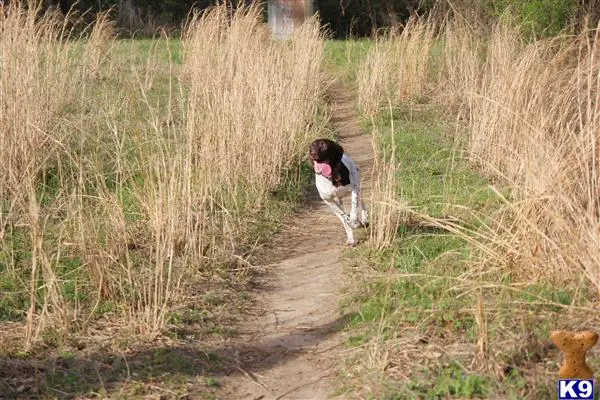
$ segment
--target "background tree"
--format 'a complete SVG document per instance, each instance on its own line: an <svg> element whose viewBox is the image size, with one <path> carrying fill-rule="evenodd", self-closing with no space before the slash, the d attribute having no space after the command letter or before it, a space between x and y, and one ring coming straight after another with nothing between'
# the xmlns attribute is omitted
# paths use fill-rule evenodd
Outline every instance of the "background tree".
<svg viewBox="0 0 600 400"><path fill-rule="evenodd" d="M600 19L600 0L451 0L370 0L312 0L321 17L322 23L329 28L335 38L344 38L350 35L357 37L370 36L374 30L405 21L411 13L427 13L435 6L437 10L447 10L451 8L460 12L466 17L481 23L495 21L503 12L510 12L523 27L524 34L530 37L551 36L568 26L576 27L582 16L586 14L590 16L590 24L595 25ZM190 11L194 8L202 10L222 0L41 0L46 8L59 8L64 14L72 7L77 14L87 14L91 18L95 13L113 8L120 29L123 33L152 34L165 27L172 31L179 29ZM265 5L265 18L267 0L243 0L244 3L260 2ZM240 0L225 0L234 8Z"/></svg>

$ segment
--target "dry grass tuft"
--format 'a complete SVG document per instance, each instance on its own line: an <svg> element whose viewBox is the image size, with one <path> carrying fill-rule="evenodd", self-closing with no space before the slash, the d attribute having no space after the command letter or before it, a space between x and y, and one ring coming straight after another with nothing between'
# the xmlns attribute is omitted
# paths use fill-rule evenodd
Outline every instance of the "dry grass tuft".
<svg viewBox="0 0 600 400"><path fill-rule="evenodd" d="M396 49L414 48L416 62L423 70L428 65L436 65L436 74L412 73L419 77L419 85L405 84L410 93L432 90L432 95L443 108L457 117L468 133L467 147L470 161L489 174L500 177L511 189L511 197L497 216L486 216L487 227L476 236L481 246L487 247L485 265L500 264L511 271L518 280L534 276L540 280L558 284L569 282L578 284L577 275L579 270L600 290L600 270L598 266L598 200L599 191L597 146L598 138L598 67L595 62L599 48L597 31L587 30L577 36L563 36L526 44L520 38L517 28L501 20L488 35L456 18L437 25L432 19L413 22L405 29L414 28L414 33L390 37L377 43L362 71L363 112L369 117L376 113L382 100L388 98L393 102L406 101L402 96L381 95L374 87L396 87L398 80L392 76L397 69L388 62L381 62L382 72L370 77L366 71L373 68L372 60L396 59ZM439 38L430 34L440 28ZM404 67L417 72L417 67Z"/></svg>
<svg viewBox="0 0 600 400"><path fill-rule="evenodd" d="M453 279L453 284L440 284L439 306L447 305L446 291L453 294L448 312L461 312L459 320L471 320L469 329L477 336L473 340L451 335L442 323L443 335L430 334L439 343L452 343L460 348L456 355L447 353L445 359L458 360L466 373L475 369L515 386L510 380L514 371L526 386L517 389L522 396L542 397L545 393L538 383L551 374L552 349L539 338L547 334L546 330L569 325L567 329L585 329L597 323L597 314L593 311L600 292L600 189L598 145L600 141L600 66L597 62L600 50L600 29L589 28L576 35L567 35L526 43L510 21L500 20L491 31L485 31L456 16L442 20L424 20L412 23L416 33L378 39L360 72L361 110L368 119L374 120L383 114L382 107L387 101L392 107L416 97L397 95L397 73L400 68L393 61L397 58L395 49L414 49L416 64L429 71L417 85L405 84L409 93L415 87L455 121L458 143L464 144L464 152L472 166L498 183L494 197L500 204L492 210L486 204L484 213L459 206L462 219L439 219L424 214L415 217L469 243L468 268L441 274L398 276L394 270L386 271L383 278L399 286L405 282L424 288L431 282ZM375 248L391 242L399 220L381 217L370 233ZM389 360L396 365L403 356L389 353L396 343L392 337L386 344L373 344L377 351L366 364L375 369ZM391 205L398 193L386 189L395 185L385 173L374 184ZM383 135L375 128L374 147L384 150L393 136ZM377 153L381 167L393 175L394 165L386 166L390 151ZM430 310L423 306L418 327L437 328L425 316ZM418 346L414 356L425 364L423 349L434 344L428 337L427 345ZM428 260L418 267L427 270L437 266ZM411 253L403 248L410 238L397 246L403 255ZM451 261L440 267L450 269L459 262ZM417 292L409 295L412 302L421 298ZM395 205L397 212L406 210L406 204ZM404 267L404 262L396 262L397 269ZM430 37L421 32L439 32ZM396 297L405 300L399 289ZM377 332L376 341L385 339Z"/></svg>
<svg viewBox="0 0 600 400"><path fill-rule="evenodd" d="M185 28L183 43L183 65L176 64L169 38L153 42L146 60L140 65L138 53L124 59L122 45L114 41L114 28L107 14L101 15L82 38L74 39L53 16L36 17L35 9L25 10L20 2L11 2L10 12L0 20L0 159L4 161L0 167L0 263L7 266L0 278L18 282L15 291L28 290L27 347L36 341L46 328L65 331L83 328L107 307L127 320L131 330L151 337L161 332L168 322L168 312L179 299L182 277L194 277L239 256L241 244L256 239L247 237L248 225L271 203L271 192L295 177L291 173L305 153L305 147L322 127L316 118L322 95L319 77L324 38L316 20L308 21L289 43L270 42L257 6L238 8L232 15L224 4L192 17Z"/></svg>
<svg viewBox="0 0 600 400"><path fill-rule="evenodd" d="M396 146L393 133L394 129L393 119L391 119L390 133L391 141L387 143L382 133L375 126L372 132L373 137L372 142L374 158L371 197L369 204L371 204L371 217L374 221L369 227L369 242L375 249L380 250L392 244L397 234L397 230L401 222L407 219L408 204L398 200L399 183L398 178L401 167L396 161Z"/></svg>
<svg viewBox="0 0 600 400"><path fill-rule="evenodd" d="M368 118L375 117L390 100L395 104L399 102L418 102L426 97L428 90L427 84L430 73L430 52L435 42L435 25L430 21L424 20L412 15L404 26L395 28L381 37L376 38L368 55L358 73L358 102L361 113Z"/></svg>

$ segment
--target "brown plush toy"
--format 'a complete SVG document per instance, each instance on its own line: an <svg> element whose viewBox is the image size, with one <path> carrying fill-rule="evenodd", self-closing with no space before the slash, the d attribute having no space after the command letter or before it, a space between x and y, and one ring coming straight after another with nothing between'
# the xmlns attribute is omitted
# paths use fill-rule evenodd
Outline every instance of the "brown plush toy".
<svg viewBox="0 0 600 400"><path fill-rule="evenodd" d="M597 333L592 331L575 332L567 331L552 331L551 336L553 343L564 353L564 362L559 371L559 375L560 379L592 379L594 371L587 365L585 359L587 351L595 345L599 337Z"/></svg>

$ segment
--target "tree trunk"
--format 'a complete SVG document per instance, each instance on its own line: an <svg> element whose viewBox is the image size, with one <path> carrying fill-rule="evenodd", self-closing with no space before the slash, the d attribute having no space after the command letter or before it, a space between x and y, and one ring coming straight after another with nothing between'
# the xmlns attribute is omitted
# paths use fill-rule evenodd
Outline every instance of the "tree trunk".
<svg viewBox="0 0 600 400"><path fill-rule="evenodd" d="M122 26L126 26L130 28L135 25L134 17L135 13L134 4L133 0L120 0L118 6L118 18L119 22Z"/></svg>
<svg viewBox="0 0 600 400"><path fill-rule="evenodd" d="M61 12L66 15L68 13L69 9L69 1L67 0L44 0L44 5L46 9L52 9L56 8L60 9Z"/></svg>
<svg viewBox="0 0 600 400"><path fill-rule="evenodd" d="M59 0L59 7L62 13L66 15L68 12L70 7L69 2L68 0Z"/></svg>

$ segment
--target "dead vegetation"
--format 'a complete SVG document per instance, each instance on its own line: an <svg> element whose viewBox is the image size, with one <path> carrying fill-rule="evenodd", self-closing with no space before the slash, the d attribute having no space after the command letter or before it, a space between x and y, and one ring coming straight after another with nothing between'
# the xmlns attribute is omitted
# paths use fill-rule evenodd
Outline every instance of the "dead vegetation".
<svg viewBox="0 0 600 400"><path fill-rule="evenodd" d="M113 24L103 13L81 38L68 31L65 23L50 14L38 17L34 8L25 9L20 1L11 1L7 14L0 15L0 163L0 279L6 291L2 300L2 318L19 321L4 333L25 335L11 351L28 350L55 334L58 339L91 331L99 320L119 321L117 332L155 338L168 331L173 311L188 297L191 278L200 285L215 278L228 281L266 232L249 230L250 223L280 213L273 192L301 190L301 162L305 146L325 124L317 117L322 98L319 76L323 45L322 33L316 20L308 21L288 44L270 42L258 7L238 7L233 14L224 4L192 16L186 25L181 45L167 38L139 43L115 40ZM277 228L267 222L265 230Z"/></svg>
<svg viewBox="0 0 600 400"><path fill-rule="evenodd" d="M470 251L466 260L451 261L453 250L425 263L424 270L396 275L402 263L382 261L396 268L367 263L385 271L365 280L363 286L379 288L373 296L387 297L390 303L406 301L397 286L416 284L424 290L448 279L452 280L439 286L455 304L446 311L466 320L468 328L443 333L436 331L429 343L436 348L455 345L459 354L449 354L432 363L436 379L451 369L447 360L456 360L465 374L476 371L493 376L520 395L543 396L545 388L535 382L554 377L558 353L548 342L550 329L592 329L599 324L594 308L600 291L598 248L599 243L598 162L599 69L597 61L600 44L597 28L589 27L576 35L564 35L532 42L523 40L517 27L502 18L489 32L456 14L439 18L412 18L405 26L377 39L358 74L359 106L363 115L373 123L375 133L399 119L381 117L396 113L409 122L424 101L444 115L446 132L459 147L459 158L448 161L448 180L463 159L473 168L490 179L491 197L499 204L482 210L473 205L448 202L447 215L428 215L412 208L410 195L398 201L403 173L398 173L397 189L391 190L389 174L383 171L375 185L374 197L379 203L371 240L377 249L404 246L411 236L403 236L400 241L382 240L410 221L389 219L389 204L396 204L399 213L408 214L420 225L435 226L465 241ZM377 355L365 370L378 369L381 380L377 390L383 390L390 365L400 365L407 355L393 352L405 339L406 329L393 334L385 329L367 343ZM383 151L379 157L382 171L393 169L393 143L386 134L383 141L375 135L377 146ZM459 394L473 388L460 387L420 386L409 375L399 378L417 391L407 393L453 390ZM399 305L399 310L381 317L380 326L387 327L405 319L406 309ZM421 309L419 328L433 329L425 308ZM418 354L431 346L415 345L415 359L425 362ZM439 294L435 303L445 301L446 294ZM382 292L381 286L391 288L387 295ZM429 303L424 298L417 309ZM432 380L427 374L418 379ZM435 272L434 265L445 272ZM477 393L484 394L484 384ZM450 258L440 265L439 259Z"/></svg>

